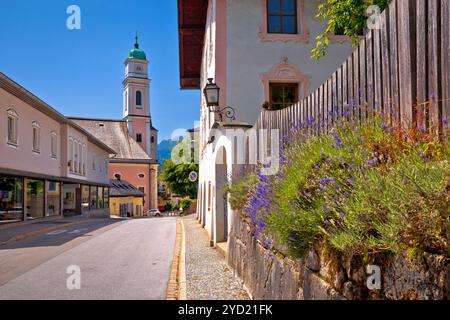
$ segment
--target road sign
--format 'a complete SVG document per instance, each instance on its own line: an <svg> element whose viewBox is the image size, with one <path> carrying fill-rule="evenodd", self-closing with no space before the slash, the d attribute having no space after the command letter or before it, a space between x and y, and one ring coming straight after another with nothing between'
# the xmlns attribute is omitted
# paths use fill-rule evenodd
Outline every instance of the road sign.
<svg viewBox="0 0 450 320"><path fill-rule="evenodd" d="M194 171L190 173L189 176L189 180L192 182L196 182L198 179L198 173Z"/></svg>

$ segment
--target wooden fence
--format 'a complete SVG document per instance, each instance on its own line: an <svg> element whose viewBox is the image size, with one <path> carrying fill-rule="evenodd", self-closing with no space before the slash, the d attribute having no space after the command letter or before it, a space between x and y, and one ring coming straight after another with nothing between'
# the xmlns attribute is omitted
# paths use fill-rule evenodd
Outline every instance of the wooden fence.
<svg viewBox="0 0 450 320"><path fill-rule="evenodd" d="M445 119L450 119L450 0L394 0L389 7L381 14L379 28L368 31L350 56L330 78L306 98L291 107L277 111L263 110L255 125L255 129L279 129L280 138L287 135L295 124L308 123L311 131L327 132L340 117L346 117L352 121L363 121L382 111L392 121L397 121L406 127L417 127L429 130L438 130L441 134L445 134Z"/></svg>

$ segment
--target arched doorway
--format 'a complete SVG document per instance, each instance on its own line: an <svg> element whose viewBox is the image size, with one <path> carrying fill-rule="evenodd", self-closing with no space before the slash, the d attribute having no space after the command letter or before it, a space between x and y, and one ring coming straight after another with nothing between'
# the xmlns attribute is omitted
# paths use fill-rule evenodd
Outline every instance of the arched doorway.
<svg viewBox="0 0 450 320"><path fill-rule="evenodd" d="M215 215L214 219L215 231L215 243L226 242L228 239L228 203L227 194L225 191L226 185L228 182L227 159L227 153L225 147L221 147L217 152L215 168Z"/></svg>

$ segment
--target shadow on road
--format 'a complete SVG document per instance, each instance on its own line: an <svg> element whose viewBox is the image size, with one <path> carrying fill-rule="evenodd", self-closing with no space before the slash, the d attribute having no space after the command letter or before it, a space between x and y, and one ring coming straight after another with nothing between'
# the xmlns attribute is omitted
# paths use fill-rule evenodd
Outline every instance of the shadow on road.
<svg viewBox="0 0 450 320"><path fill-rule="evenodd" d="M61 220L36 222L35 226L40 226L43 230L49 227L61 225L61 228L52 231L41 233L37 235L28 237L22 240L14 241L8 243L4 245L0 245L0 251L24 248L49 247L60 246L75 239L90 237L97 231L104 228L107 230L124 223L130 220L124 219L97 219L93 220L89 220L83 221L76 225L65 227ZM38 229L33 232L39 232L39 229Z"/></svg>

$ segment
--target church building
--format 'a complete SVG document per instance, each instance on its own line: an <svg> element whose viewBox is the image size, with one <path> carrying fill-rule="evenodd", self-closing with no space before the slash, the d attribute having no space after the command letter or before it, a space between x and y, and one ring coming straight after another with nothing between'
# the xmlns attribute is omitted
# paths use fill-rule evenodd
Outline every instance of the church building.
<svg viewBox="0 0 450 320"><path fill-rule="evenodd" d="M123 83L123 119L119 120L103 119L71 118L72 120L116 151L115 155L110 158L109 165L109 171L110 179L127 181L145 194L143 209L141 205L131 206L131 216L141 216L147 211L158 207L157 183L158 167L157 152L158 130L153 127L150 109L150 81L148 74L149 62L144 51L139 48L138 39L136 35L136 41L125 62L125 79ZM115 208L111 208L112 213Z"/></svg>

